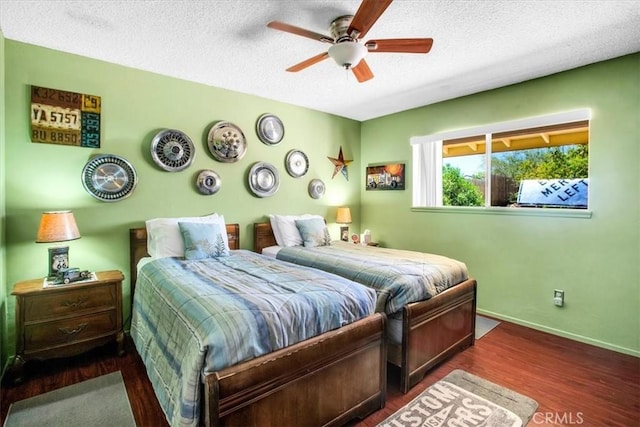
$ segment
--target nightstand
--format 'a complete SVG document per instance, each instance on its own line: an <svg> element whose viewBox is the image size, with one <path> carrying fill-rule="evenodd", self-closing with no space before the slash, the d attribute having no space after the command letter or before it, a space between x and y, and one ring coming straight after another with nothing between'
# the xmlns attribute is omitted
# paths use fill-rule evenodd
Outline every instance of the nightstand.
<svg viewBox="0 0 640 427"><path fill-rule="evenodd" d="M13 367L15 382L21 382L23 366L29 359L45 359L77 355L115 339L119 355L124 354L124 338L122 320L122 282L124 278L122 272L115 270L95 273L97 280L45 287L43 278L19 282L14 285L12 295L16 295L16 359Z"/></svg>

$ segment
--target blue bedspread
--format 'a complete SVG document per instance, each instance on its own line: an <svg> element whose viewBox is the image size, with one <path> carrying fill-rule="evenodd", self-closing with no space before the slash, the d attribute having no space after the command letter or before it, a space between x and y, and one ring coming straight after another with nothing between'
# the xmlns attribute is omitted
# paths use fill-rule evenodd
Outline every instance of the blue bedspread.
<svg viewBox="0 0 640 427"><path fill-rule="evenodd" d="M159 401L171 425L197 425L199 415L201 375L227 367L296 343L361 319L374 312L376 295L372 290L332 274L275 260L244 250L235 250L229 257L192 261L170 258L154 259L139 270L134 299L131 332L135 345L145 365Z"/></svg>
<svg viewBox="0 0 640 427"><path fill-rule="evenodd" d="M334 273L374 289L377 294L376 311L391 315L401 310L405 304L428 299L468 278L467 268L464 263L444 256L405 250L372 247L337 241L328 246L310 247L295 246L281 248L276 255L278 259Z"/></svg>

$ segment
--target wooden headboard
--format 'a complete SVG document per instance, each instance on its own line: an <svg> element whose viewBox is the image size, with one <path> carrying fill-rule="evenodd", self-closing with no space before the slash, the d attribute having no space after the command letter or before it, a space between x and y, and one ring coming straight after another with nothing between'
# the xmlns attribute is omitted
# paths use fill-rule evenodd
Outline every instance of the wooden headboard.
<svg viewBox="0 0 640 427"><path fill-rule="evenodd" d="M265 222L261 223L254 223L254 238L253 251L257 253L262 253L262 249L266 247L273 246L277 245L277 244L270 222Z"/></svg>
<svg viewBox="0 0 640 427"><path fill-rule="evenodd" d="M137 278L137 263L144 257L148 257L149 255L147 249L147 232L145 227L140 228L130 228L130 266L131 288L131 295L134 295L135 286ZM240 248L239 224L225 224L229 242L229 248L233 250Z"/></svg>

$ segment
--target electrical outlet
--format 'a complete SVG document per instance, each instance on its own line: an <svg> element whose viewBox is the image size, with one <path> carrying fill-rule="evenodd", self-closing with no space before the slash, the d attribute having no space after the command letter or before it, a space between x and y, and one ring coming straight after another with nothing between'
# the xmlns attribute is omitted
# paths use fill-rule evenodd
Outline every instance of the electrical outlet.
<svg viewBox="0 0 640 427"><path fill-rule="evenodd" d="M556 289L555 291L554 289L554 304L559 307L565 306L564 305L564 292L565 291Z"/></svg>

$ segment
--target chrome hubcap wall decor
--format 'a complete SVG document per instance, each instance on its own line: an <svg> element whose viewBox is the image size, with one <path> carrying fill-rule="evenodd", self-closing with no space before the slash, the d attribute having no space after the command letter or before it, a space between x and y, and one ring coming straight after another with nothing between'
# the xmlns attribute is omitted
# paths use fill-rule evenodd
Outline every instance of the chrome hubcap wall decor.
<svg viewBox="0 0 640 427"><path fill-rule="evenodd" d="M284 136L284 127L282 122L279 118L272 114L267 113L259 117L256 126L256 132L260 140L267 145L275 145L280 143Z"/></svg>
<svg viewBox="0 0 640 427"><path fill-rule="evenodd" d="M287 155L285 161L286 170L292 177L297 178L304 176L307 172L309 167L309 162L307 157L305 153L299 150L291 150Z"/></svg>
<svg viewBox="0 0 640 427"><path fill-rule="evenodd" d="M249 173L248 179L250 188L254 194L260 197L268 197L276 193L279 187L279 176L276 168L271 164L264 162L258 162L253 165Z"/></svg>
<svg viewBox="0 0 640 427"><path fill-rule="evenodd" d="M319 199L320 198L324 195L325 191L325 185L323 181L319 179L312 179L309 183L308 187L308 191L310 196L315 199Z"/></svg>
<svg viewBox="0 0 640 427"><path fill-rule="evenodd" d="M111 202L117 201L128 197L133 191L137 184L137 175L135 170L129 162L120 156L107 154L94 157L84 166L82 173L82 182L86 191L95 198L102 201Z"/></svg>
<svg viewBox="0 0 640 427"><path fill-rule="evenodd" d="M212 170L202 170L198 175L196 179L196 185L201 194L210 195L217 193L220 188L221 184L220 176Z"/></svg>
<svg viewBox="0 0 640 427"><path fill-rule="evenodd" d="M208 148L215 159L222 162L236 162L240 160L246 152L247 146L246 138L240 128L229 122L217 122L210 130L208 134Z"/></svg>
<svg viewBox="0 0 640 427"><path fill-rule="evenodd" d="M172 129L167 129L160 132L153 138L151 146L151 154L155 163L163 169L170 172L176 172L186 169L193 161L195 154L195 149L191 140L187 135L180 131Z"/></svg>

